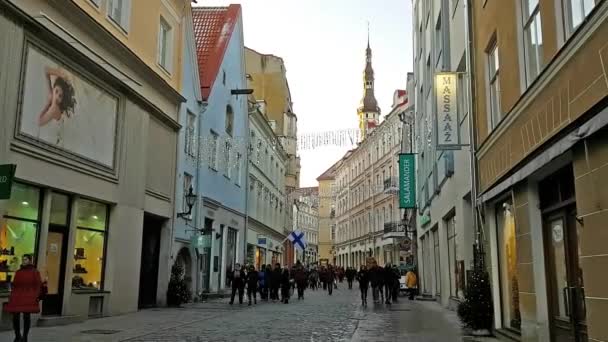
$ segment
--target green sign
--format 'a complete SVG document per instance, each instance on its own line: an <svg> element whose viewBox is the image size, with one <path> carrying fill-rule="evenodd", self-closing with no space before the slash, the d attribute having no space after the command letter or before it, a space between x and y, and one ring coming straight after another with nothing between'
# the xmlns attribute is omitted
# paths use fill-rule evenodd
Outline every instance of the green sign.
<svg viewBox="0 0 608 342"><path fill-rule="evenodd" d="M415 172L415 154L407 153L409 154L399 154L399 196L400 208L416 208L416 195Z"/></svg>
<svg viewBox="0 0 608 342"><path fill-rule="evenodd" d="M16 165L12 164L8 164L4 165L0 165L0 200L10 199L11 195L12 183L15 173L16 169Z"/></svg>

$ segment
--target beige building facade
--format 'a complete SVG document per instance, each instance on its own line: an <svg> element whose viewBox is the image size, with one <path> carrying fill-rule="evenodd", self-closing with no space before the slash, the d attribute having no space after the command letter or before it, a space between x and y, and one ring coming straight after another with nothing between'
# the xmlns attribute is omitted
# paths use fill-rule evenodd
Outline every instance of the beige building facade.
<svg viewBox="0 0 608 342"><path fill-rule="evenodd" d="M474 54L475 89L480 96L475 96L477 156L480 194L478 201L483 208L486 264L492 275L496 329L500 334L524 341L608 341L608 285L608 251L605 225L608 209L608 187L604 186L604 175L608 174L608 77L606 65L608 58L608 1L491 1L473 2Z"/></svg>
<svg viewBox="0 0 608 342"><path fill-rule="evenodd" d="M175 172L179 108L184 99L178 91L181 83L181 68L166 50L181 39L179 25L189 7L189 1L151 1L158 15L145 16L149 22L134 14L141 2L122 1L128 7L114 8L118 1L10 1L0 3L0 50L1 58L0 83L5 91L0 101L0 161L17 166L10 200L0 202L1 246L12 253L0 257L0 304L7 301L12 277L22 254L33 254L37 266L48 283L49 295L42 305L41 321L55 315L53 322L81 320L97 316L123 314L144 307L162 305L165 301L171 255L172 231L174 214ZM155 43L140 47L132 41L145 32ZM173 56L178 60L181 46ZM2 313L2 323L9 319Z"/></svg>

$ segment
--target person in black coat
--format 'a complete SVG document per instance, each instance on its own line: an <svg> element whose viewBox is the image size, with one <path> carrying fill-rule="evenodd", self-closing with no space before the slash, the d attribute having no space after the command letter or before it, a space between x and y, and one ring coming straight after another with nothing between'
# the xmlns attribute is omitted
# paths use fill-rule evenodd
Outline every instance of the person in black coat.
<svg viewBox="0 0 608 342"><path fill-rule="evenodd" d="M382 274L383 276L383 281L385 289L385 304L391 304L391 300L393 292L394 280L394 272L392 267L390 263L387 263L384 269Z"/></svg>
<svg viewBox="0 0 608 342"><path fill-rule="evenodd" d="M249 268L249 272L247 274L247 289L248 305L251 306L252 295L254 304L257 304L257 293L258 281L259 281L258 277L259 277L258 273L253 265L252 264Z"/></svg>
<svg viewBox="0 0 608 342"><path fill-rule="evenodd" d="M271 299L274 300L279 300L279 290L281 286L281 279L282 273L281 268L279 263L276 263L274 269L271 273L271 282L270 282L272 287L271 290Z"/></svg>
<svg viewBox="0 0 608 342"><path fill-rule="evenodd" d="M287 267L286 266L283 270L280 280L281 289L282 301L284 304L288 304L290 293L291 285L290 278L291 280L289 271Z"/></svg>
<svg viewBox="0 0 608 342"><path fill-rule="evenodd" d="M357 279L358 281L361 294L362 305L367 307L367 296L370 279L369 278L369 274L365 265L362 265L357 275Z"/></svg>
<svg viewBox="0 0 608 342"><path fill-rule="evenodd" d="M239 295L239 304L243 304L244 288L245 283L246 279L246 276L244 271L239 263L236 263L234 270L228 276L231 282L231 286L232 290L230 304L231 306L234 302L234 298L238 289Z"/></svg>
<svg viewBox="0 0 608 342"><path fill-rule="evenodd" d="M352 288L353 281L357 273L355 269L349 266L345 272L346 278L347 278L348 286L349 289L353 289Z"/></svg>
<svg viewBox="0 0 608 342"><path fill-rule="evenodd" d="M375 265L371 267L371 268L368 272L369 279L372 287L372 292L373 300L374 302L378 302L379 294L380 282L381 275L379 271L379 266Z"/></svg>

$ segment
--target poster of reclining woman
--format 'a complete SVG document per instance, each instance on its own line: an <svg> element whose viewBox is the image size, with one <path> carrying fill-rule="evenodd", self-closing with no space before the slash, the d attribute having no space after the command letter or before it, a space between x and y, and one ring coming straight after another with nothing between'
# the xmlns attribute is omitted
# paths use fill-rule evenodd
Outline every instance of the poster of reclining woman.
<svg viewBox="0 0 608 342"><path fill-rule="evenodd" d="M27 52L20 125L20 133L30 137L40 142L99 163L110 168L114 168L114 154L118 101L116 97L94 85L69 69L64 67L34 47L30 45Z"/></svg>

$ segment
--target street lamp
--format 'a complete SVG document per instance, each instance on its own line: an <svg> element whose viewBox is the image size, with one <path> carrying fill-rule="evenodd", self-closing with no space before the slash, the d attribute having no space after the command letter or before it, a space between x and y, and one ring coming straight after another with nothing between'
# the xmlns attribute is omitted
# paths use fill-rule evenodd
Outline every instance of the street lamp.
<svg viewBox="0 0 608 342"><path fill-rule="evenodd" d="M194 187L190 186L188 194L187 193L185 197L186 201L186 205L188 206L188 211L186 212L178 213L177 216L179 218L184 218L190 215L191 215L192 209L192 208L195 204L197 200L197 195L193 193L193 188Z"/></svg>

